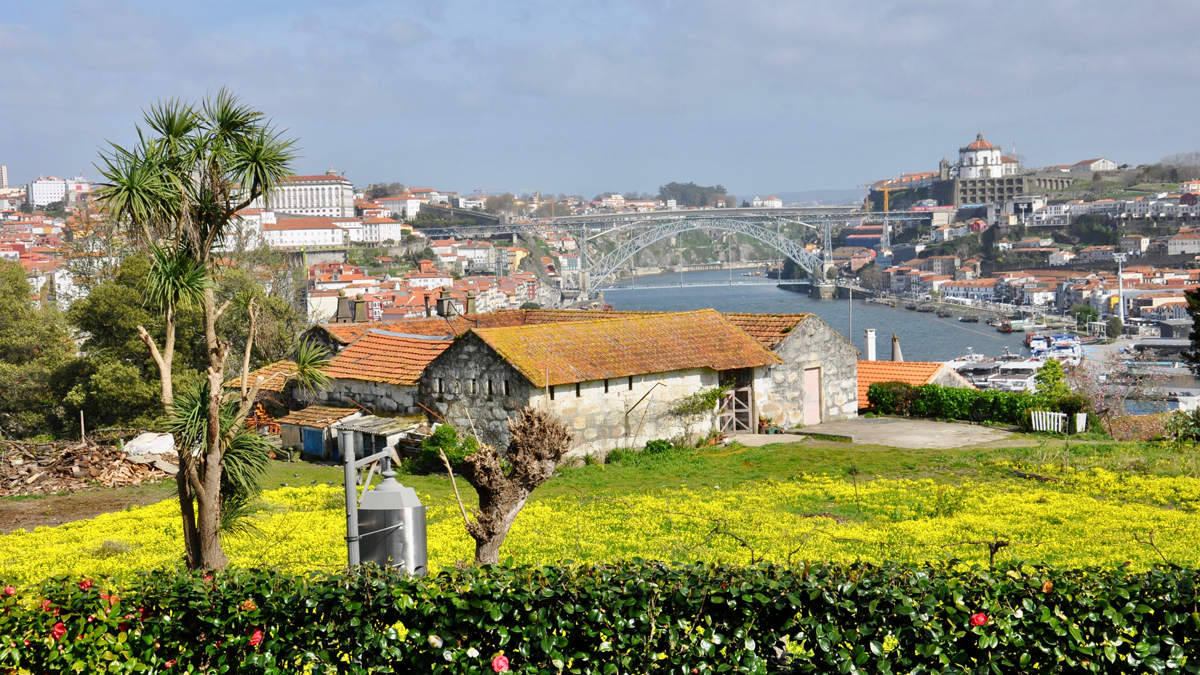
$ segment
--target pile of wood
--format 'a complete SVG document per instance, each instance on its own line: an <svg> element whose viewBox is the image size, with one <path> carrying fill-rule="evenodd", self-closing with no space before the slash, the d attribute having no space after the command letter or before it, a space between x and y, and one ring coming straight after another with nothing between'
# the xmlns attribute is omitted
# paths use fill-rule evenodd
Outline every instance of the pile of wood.
<svg viewBox="0 0 1200 675"><path fill-rule="evenodd" d="M160 480L169 477L174 466L160 461L151 461L146 458L131 458L117 448L89 443L33 443L0 441L0 496L47 494L63 492L76 492L99 486L111 488L141 485L145 481Z"/></svg>

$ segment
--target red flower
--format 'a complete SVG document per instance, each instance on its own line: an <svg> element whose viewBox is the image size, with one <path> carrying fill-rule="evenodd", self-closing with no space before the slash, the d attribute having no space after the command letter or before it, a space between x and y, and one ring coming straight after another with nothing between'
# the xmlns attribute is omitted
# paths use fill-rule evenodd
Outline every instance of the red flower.
<svg viewBox="0 0 1200 675"><path fill-rule="evenodd" d="M120 622L118 626L119 632L127 632L128 630L128 624L124 622Z"/></svg>
<svg viewBox="0 0 1200 675"><path fill-rule="evenodd" d="M148 611L143 607L138 607L138 611L140 615L140 619L144 621L148 616Z"/></svg>
<svg viewBox="0 0 1200 675"><path fill-rule="evenodd" d="M64 636L67 631L65 625L60 621L55 624L52 629L50 634L53 640L53 641L57 641Z"/></svg>
<svg viewBox="0 0 1200 675"><path fill-rule="evenodd" d="M970 620L970 626L982 626L988 624L988 616L984 613L976 613L971 615Z"/></svg>
<svg viewBox="0 0 1200 675"><path fill-rule="evenodd" d="M48 600L43 600L43 601L40 606L43 611L49 611L51 603L51 601L47 599Z"/></svg>
<svg viewBox="0 0 1200 675"><path fill-rule="evenodd" d="M10 596L15 595L16 591L15 587L9 585L4 587L4 591L5 595Z"/></svg>
<svg viewBox="0 0 1200 675"><path fill-rule="evenodd" d="M89 579L85 579L77 585L82 591L86 591L91 588L95 584Z"/></svg>
<svg viewBox="0 0 1200 675"><path fill-rule="evenodd" d="M164 667L170 668L174 666L176 662L173 658L164 663Z"/></svg>
<svg viewBox="0 0 1200 675"><path fill-rule="evenodd" d="M495 656L491 664L493 669L496 673L507 672L509 669L509 661L506 656L502 655Z"/></svg>
<svg viewBox="0 0 1200 675"><path fill-rule="evenodd" d="M202 580L206 582L212 581L213 579L212 575L205 575Z"/></svg>
<svg viewBox="0 0 1200 675"><path fill-rule="evenodd" d="M249 642L250 646L255 647L259 645L262 641L264 636L262 630L256 628L253 632Z"/></svg>

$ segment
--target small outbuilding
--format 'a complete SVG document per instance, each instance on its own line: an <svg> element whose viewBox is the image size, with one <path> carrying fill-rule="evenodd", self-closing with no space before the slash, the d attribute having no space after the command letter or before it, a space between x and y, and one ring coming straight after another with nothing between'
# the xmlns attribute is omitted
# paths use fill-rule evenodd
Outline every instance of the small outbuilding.
<svg viewBox="0 0 1200 675"><path fill-rule="evenodd" d="M326 406L310 406L301 410L292 412L278 420L283 448L297 450L308 456L325 460L340 461L340 454L337 441L337 432L342 423L362 417L363 413L356 409L330 407Z"/></svg>

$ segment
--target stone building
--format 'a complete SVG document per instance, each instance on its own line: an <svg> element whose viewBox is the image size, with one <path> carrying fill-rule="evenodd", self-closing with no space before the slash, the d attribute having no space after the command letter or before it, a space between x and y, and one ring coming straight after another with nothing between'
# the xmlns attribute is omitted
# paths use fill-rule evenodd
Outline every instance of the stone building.
<svg viewBox="0 0 1200 675"><path fill-rule="evenodd" d="M452 335L423 335L368 328L364 334L337 353L324 370L330 381L329 387L315 393L316 401L323 405L334 405L365 408L375 413L418 414L422 412L417 404L418 386L421 374L428 364L452 344Z"/></svg>
<svg viewBox="0 0 1200 675"><path fill-rule="evenodd" d="M562 416L576 436L570 455L602 454L616 447L640 447L650 440L707 434L716 427L725 432L755 433L760 414L785 427L853 417L857 412L855 349L820 319L811 315L725 315L706 310L694 312L614 316L593 320L472 329L431 362L420 379L419 401L458 428L473 430L483 441L502 447L508 443L508 417L521 405L541 406ZM711 413L680 418L670 410L684 398L723 383L731 387Z"/></svg>

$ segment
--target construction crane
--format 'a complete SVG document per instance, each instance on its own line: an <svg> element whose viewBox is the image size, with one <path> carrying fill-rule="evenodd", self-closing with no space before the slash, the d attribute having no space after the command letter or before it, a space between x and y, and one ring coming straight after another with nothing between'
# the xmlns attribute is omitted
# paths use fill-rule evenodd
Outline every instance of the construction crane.
<svg viewBox="0 0 1200 675"><path fill-rule="evenodd" d="M883 210L885 217L879 247L880 252L890 250L890 222L887 215L890 210L890 193L896 191L901 191L908 190L908 187L871 187L875 184L864 184L857 187L867 187L867 196L865 206L868 212L870 209L870 202L869 195L871 191L881 192L883 195Z"/></svg>

